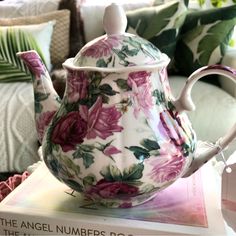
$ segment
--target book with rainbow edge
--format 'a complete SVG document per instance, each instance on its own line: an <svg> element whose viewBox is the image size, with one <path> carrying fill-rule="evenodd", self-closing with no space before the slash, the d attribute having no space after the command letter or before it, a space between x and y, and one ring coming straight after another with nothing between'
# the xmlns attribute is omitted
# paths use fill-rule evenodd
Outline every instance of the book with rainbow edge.
<svg viewBox="0 0 236 236"><path fill-rule="evenodd" d="M57 180L49 171L43 162L27 179L0 203L0 235L68 235L91 236L106 236L163 235L226 235L219 202L219 195L214 187L214 171L209 163L190 177L180 179L164 190L160 192L151 200L146 203L135 207L123 209L111 209L96 205L88 199L84 199L80 194L72 191L65 185Z"/></svg>

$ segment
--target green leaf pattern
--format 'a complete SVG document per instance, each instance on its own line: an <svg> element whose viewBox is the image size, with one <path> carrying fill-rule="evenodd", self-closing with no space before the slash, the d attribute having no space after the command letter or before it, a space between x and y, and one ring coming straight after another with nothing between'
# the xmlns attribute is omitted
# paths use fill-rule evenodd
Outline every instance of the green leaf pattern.
<svg viewBox="0 0 236 236"><path fill-rule="evenodd" d="M172 1L164 5L151 7L127 12L127 16L128 24L126 31L140 36L148 40L154 44L161 52L165 53L172 59L174 56L175 49L177 40L179 36L180 30L184 22L187 12L187 8L184 1Z"/></svg>
<svg viewBox="0 0 236 236"><path fill-rule="evenodd" d="M227 47L230 41L236 22L236 6L231 6L220 9L214 9L189 13L183 26L182 31L181 37L177 44L175 56L175 65L177 69L178 73L189 76L192 73L197 69L203 66L220 63L225 53Z"/></svg>
<svg viewBox="0 0 236 236"><path fill-rule="evenodd" d="M17 57L16 53L22 51L26 51L34 49L38 52L44 62L44 57L34 38L30 33L22 31L22 30L9 27L5 29L0 27L0 82L9 82L30 81L32 78L32 76L28 69L21 60Z"/></svg>
<svg viewBox="0 0 236 236"><path fill-rule="evenodd" d="M134 146L126 147L128 150L132 151L134 155L138 160L143 161L143 160L148 158L153 155L159 155L158 149L159 151L160 147L160 146L157 141L148 139L143 139L140 144L142 145L142 147L138 146Z"/></svg>
<svg viewBox="0 0 236 236"><path fill-rule="evenodd" d="M132 182L141 179L144 166L141 162L140 164L134 164L129 167L124 169L123 173L119 170L117 166L111 165L106 166L102 169L100 173L104 178L105 180L112 181Z"/></svg>

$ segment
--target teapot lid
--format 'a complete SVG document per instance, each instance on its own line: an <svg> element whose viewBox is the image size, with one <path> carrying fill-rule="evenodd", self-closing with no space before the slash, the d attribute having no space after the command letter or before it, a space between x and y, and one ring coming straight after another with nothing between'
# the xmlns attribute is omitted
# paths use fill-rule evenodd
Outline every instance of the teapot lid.
<svg viewBox="0 0 236 236"><path fill-rule="evenodd" d="M73 67L79 67L91 69L95 67L103 69L112 69L129 67L156 67L160 65L165 66L169 63L169 59L167 55L163 53L150 42L136 35L128 33L124 33L127 25L127 19L124 11L121 6L113 3L107 7L106 7L103 20L103 23L106 34L100 37L93 40L85 45L75 57L72 61Z"/></svg>

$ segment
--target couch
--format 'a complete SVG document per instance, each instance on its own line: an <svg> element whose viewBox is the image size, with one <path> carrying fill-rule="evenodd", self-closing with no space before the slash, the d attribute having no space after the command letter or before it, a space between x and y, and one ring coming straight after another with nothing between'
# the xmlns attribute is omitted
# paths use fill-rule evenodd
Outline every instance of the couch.
<svg viewBox="0 0 236 236"><path fill-rule="evenodd" d="M105 5L100 3L95 4L90 1L51 0L23 1L5 0L0 3L0 28L15 26L18 27L28 25L32 27L36 25L46 29L46 34L49 38L42 36L44 40L42 52L49 51L46 55L48 68L52 76L53 82L58 93L62 96L65 86L65 71L61 68L61 64L66 58L75 56L76 52L86 43L92 39L104 33L101 26L101 18ZM34 99L32 85L29 79L30 75L27 71L20 77L15 75L11 77L0 74L0 94L2 99L0 100L1 118L0 126L1 130L0 138L1 142L0 154L0 173L22 173L26 168L39 160L38 150L39 145L34 122ZM179 58L182 52L177 53L178 50L184 47L181 32L183 32L183 25L188 16L186 5L179 6L179 1L170 1L165 13L172 14L169 19L176 20L167 24L164 33L156 38L151 29L144 31L153 24L147 24L151 14L156 11L160 13L159 18L163 13L160 6L160 1L140 1L121 1L126 10L129 24L127 28L128 32L136 33L161 46L162 50L172 59L168 68L170 84L174 95L177 96L183 87L188 76L194 68L187 66L188 75L181 63L179 65L180 71L176 65L175 58ZM199 139L205 141L214 142L235 124L236 110L236 87L229 79L221 76L216 76L196 83L193 89L193 99L197 110L188 114ZM209 60L205 64L221 63L236 68L236 51L229 47L225 47L221 55L217 50L213 52ZM144 28L136 28L138 16L142 16ZM232 144L227 152L227 156L236 147ZM231 24L236 24L236 16L232 17ZM41 26L43 22L52 22ZM169 10L175 8L174 13ZM184 4L188 1L180 1ZM100 14L93 14L100 11ZM194 64L196 68L200 66ZM223 47L223 44L218 47Z"/></svg>

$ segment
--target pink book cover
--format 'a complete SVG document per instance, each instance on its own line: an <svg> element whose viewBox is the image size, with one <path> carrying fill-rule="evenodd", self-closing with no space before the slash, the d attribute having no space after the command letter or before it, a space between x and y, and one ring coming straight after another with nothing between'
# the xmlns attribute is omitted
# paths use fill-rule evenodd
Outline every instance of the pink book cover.
<svg viewBox="0 0 236 236"><path fill-rule="evenodd" d="M87 199L83 199L79 193L72 192L67 186L60 182L50 173L43 163L20 187L15 193L5 199L4 205L15 207L19 206L26 209L28 208L30 212L37 211L52 213L59 212L70 212L84 214L126 219L182 225L208 228L208 222L205 205L201 171L197 171L195 174L188 178L184 178L180 179L164 190L160 192L151 200L141 205L135 207L124 209L109 209L97 206Z"/></svg>

